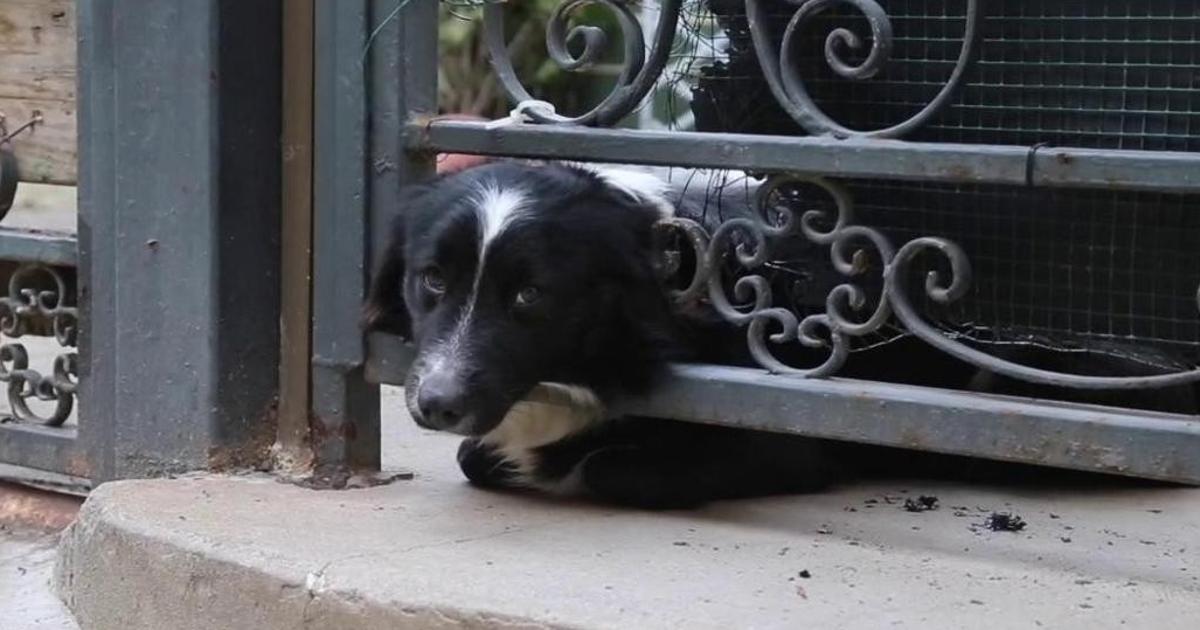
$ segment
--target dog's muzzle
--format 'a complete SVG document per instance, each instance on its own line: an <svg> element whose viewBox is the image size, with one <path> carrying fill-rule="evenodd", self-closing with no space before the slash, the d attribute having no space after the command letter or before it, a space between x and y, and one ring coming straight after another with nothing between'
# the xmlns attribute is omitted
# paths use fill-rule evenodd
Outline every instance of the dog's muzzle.
<svg viewBox="0 0 1200 630"><path fill-rule="evenodd" d="M418 366L414 366L406 380L405 395L406 403L411 416L418 425L424 428L466 435L470 433L471 418L468 412L468 389L462 381L452 375L439 372L422 374Z"/></svg>

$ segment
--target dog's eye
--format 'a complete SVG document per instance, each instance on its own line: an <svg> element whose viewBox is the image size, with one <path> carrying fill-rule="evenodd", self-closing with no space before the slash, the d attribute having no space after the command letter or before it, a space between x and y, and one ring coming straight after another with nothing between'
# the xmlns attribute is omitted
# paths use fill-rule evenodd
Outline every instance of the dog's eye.
<svg viewBox="0 0 1200 630"><path fill-rule="evenodd" d="M520 290L515 297L515 305L519 307L527 307L539 301L542 296L541 292L537 287L529 286Z"/></svg>
<svg viewBox="0 0 1200 630"><path fill-rule="evenodd" d="M431 293L437 295L444 294L446 289L445 282L440 270L436 268L430 268L423 271L421 275L421 283L424 288Z"/></svg>

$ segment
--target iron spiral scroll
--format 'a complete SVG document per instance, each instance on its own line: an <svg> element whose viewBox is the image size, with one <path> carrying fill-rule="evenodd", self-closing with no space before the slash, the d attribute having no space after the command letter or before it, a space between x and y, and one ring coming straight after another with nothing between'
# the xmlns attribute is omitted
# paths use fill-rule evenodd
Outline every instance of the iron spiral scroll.
<svg viewBox="0 0 1200 630"><path fill-rule="evenodd" d="M866 45L859 35L847 28L836 28L827 35L824 46L825 63L840 77L851 80L866 80L875 76L888 64L894 44L894 37L891 21L886 12L876 0L791 0L798 6L787 26L777 51L769 33L768 23L772 16L764 9L762 0L746 0L745 8L755 52L772 94L788 114L810 134L843 137L900 138L923 126L948 105L964 82L967 72L977 55L981 38L981 25L984 14L984 0L967 0L965 27L960 52L949 78L934 98L908 119L889 127L871 130L856 130L843 126L822 110L809 94L803 78L796 65L799 34L814 17L838 5L850 5L864 16L871 29L871 43L865 58L857 64L845 59L845 51L861 51Z"/></svg>
<svg viewBox="0 0 1200 630"><path fill-rule="evenodd" d="M855 222L852 196L840 183L819 176L777 175L770 177L758 192L758 218L730 218L711 233L697 223L679 217L662 222L661 229L681 232L695 253L695 272L674 298L683 303L705 298L726 321L746 328L748 348L758 365L774 373L808 377L826 377L838 373L850 355L851 342L893 324L944 353L987 371L1026 382L1080 389L1150 389L1200 382L1200 368L1146 376L1090 376L1045 370L998 358L948 336L923 319L913 297L948 306L965 296L972 282L971 261L961 246L946 237L922 236L897 246L879 229ZM862 15L870 29L870 39L845 27L833 28L824 38L824 61L836 76L851 81L868 81L887 68L896 40L891 18L877 0L787 0L795 8L780 39L772 36L765 0L745 0L745 12L755 53L771 93L787 113L809 134L848 138L902 138L921 128L951 103L980 52L986 0L966 0L961 45L949 77L933 98L907 119L885 128L859 130L846 127L820 108L808 92L799 65L801 33L817 16L843 5ZM572 16L585 6L601 6L615 17L624 49L615 87L592 108L574 117L557 113L552 104L538 102L517 77L504 36L504 3L484 3L485 43L501 86L529 123L557 125L612 126L643 103L664 72L677 31L683 0L662 0L655 30L648 43L633 2L625 0L562 0L545 26L547 49L554 62L567 71L583 71L596 64L613 37L595 26L571 25ZM798 236L828 249L833 269L846 280L827 292L823 311L802 316L775 303L770 283L759 269L770 260L774 244ZM833 199L836 211L810 210L799 214L770 200L781 187L798 184L816 185ZM789 343L829 352L818 366L800 368L778 359L771 347ZM879 294L872 299L860 281L872 268L862 263L869 249L882 264ZM926 272L922 287L910 287L916 258L941 256L944 270ZM727 288L721 265L730 260L744 272ZM663 260L664 269L678 268L678 261ZM850 53L858 53L859 61L849 60Z"/></svg>
<svg viewBox="0 0 1200 630"><path fill-rule="evenodd" d="M20 266L10 276L7 295L0 298L0 335L9 339L30 335L44 334L47 325L59 345L65 348L74 348L77 344L78 308L66 305L65 296L69 295L66 281L58 270L46 265L33 263ZM53 360L51 374L44 374L30 367L30 354L23 344L6 340L0 347L0 382L7 383L7 396L12 415L17 421L48 426L60 426L66 422L74 406L78 375L78 354L73 351L59 353ZM31 399L54 403L50 413L40 413L28 405ZM45 289L50 284L54 289Z"/></svg>
<svg viewBox="0 0 1200 630"><path fill-rule="evenodd" d="M805 377L835 376L849 357L852 339L874 333L890 322L944 353L987 371L1028 382L1068 388L1122 390L1161 388L1200 382L1200 368L1147 376L1090 376L1049 371L998 358L946 335L925 320L912 300L915 294L940 305L950 305L968 293L973 271L965 250L949 239L930 236L917 237L898 247L880 230L855 223L853 198L844 186L824 177L788 174L771 176L756 194L757 216L753 218L740 217L726 220L709 235L703 226L687 218L673 218L660 221L659 230L682 233L695 258L695 270L686 287L673 292L674 301L687 304L704 298L726 321L746 328L748 348L757 363L772 373ZM776 305L769 280L760 271L772 257L772 249L784 239L798 237L828 249L833 267L845 280L827 292L824 311L800 317L790 309ZM799 185L814 185L832 198L836 210L808 210L798 215L789 205L774 202L782 188ZM785 363L772 352L772 345L798 343L809 349L826 348L828 355L818 366L802 368ZM882 291L873 302L859 282L873 267L865 263L869 246L882 264ZM923 255L941 255L949 272L927 271L919 292L910 287L915 261ZM729 290L722 266L732 259L741 273ZM735 307L729 295L744 305Z"/></svg>
<svg viewBox="0 0 1200 630"><path fill-rule="evenodd" d="M778 45L772 40L768 26L771 17L760 0L746 0L745 8L755 52L773 96L785 111L810 134L846 137L900 138L923 126L952 101L978 52L985 0L967 0L965 27L960 53L950 77L935 97L913 116L893 126L872 130L853 130L835 121L814 102L796 65L799 34L814 17L838 5L847 4L863 14L872 32L866 57L858 63L845 60L846 51L861 51L866 45L862 36L846 28L836 28L827 35L824 46L825 61L838 76L851 80L867 80L877 75L888 63L895 42L890 17L876 0L791 0L797 7ZM527 90L516 73L506 41L503 3L489 2L484 5L484 36L490 59L501 86L513 104L536 104L521 110L533 123L611 126L638 107L660 79L674 43L683 0L663 0L656 29L646 54L644 32L630 2L623 0L565 0L558 5L546 24L546 46L551 59L566 71L577 72L589 69L601 58L612 37L596 26L583 25L569 26L571 15L589 4L604 7L616 18L623 44L623 55L614 88L597 104L577 117L558 114L551 104L541 103ZM570 51L571 42L583 45L577 55Z"/></svg>
<svg viewBox="0 0 1200 630"><path fill-rule="evenodd" d="M623 55L614 88L597 105L577 116L563 116L533 97L522 83L515 70L505 37L504 4L491 2L483 5L484 39L494 71L507 96L514 104L535 103L542 106L522 108L525 115L535 123L611 126L637 108L659 80L667 63L674 41L683 0L664 0L661 4L661 11L648 55L645 48L645 34L631 4L623 0L565 0L558 5L547 22L546 33L547 50L552 60L566 71L579 72L591 68L601 57L609 45L610 35L598 27L586 25L569 26L570 17L581 8L591 5L603 7L612 13L620 27L623 50ZM584 47L577 55L570 51L571 42L579 42Z"/></svg>

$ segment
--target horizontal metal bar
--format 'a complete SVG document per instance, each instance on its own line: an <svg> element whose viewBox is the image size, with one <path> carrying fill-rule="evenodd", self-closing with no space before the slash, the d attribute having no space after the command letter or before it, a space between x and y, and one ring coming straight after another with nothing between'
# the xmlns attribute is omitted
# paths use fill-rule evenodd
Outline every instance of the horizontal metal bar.
<svg viewBox="0 0 1200 630"><path fill-rule="evenodd" d="M52 265L73 267L77 265L77 239L71 236L16 228L0 228L0 260L10 260L22 262L39 262Z"/></svg>
<svg viewBox="0 0 1200 630"><path fill-rule="evenodd" d="M871 382L836 379L810 379L773 376L758 370L712 366L677 366L672 377L649 398L624 402L619 410L625 413L705 422L844 440L1164 480L1200 484L1200 422L1194 417Z"/></svg>
<svg viewBox="0 0 1200 630"><path fill-rule="evenodd" d="M411 150L547 159L580 160L707 168L800 172L847 178L871 178L950 182L1182 192L1200 192L1200 153L1098 150L1090 149L930 143L872 139L841 139L813 136L802 137L588 128L562 126L517 124L489 129L484 123L441 120L414 124L408 129L407 142Z"/></svg>
<svg viewBox="0 0 1200 630"><path fill-rule="evenodd" d="M72 427L48 427L37 425L14 423L0 424L0 462L10 465L64 474L74 477L86 478L90 477L86 459L78 442L76 429Z"/></svg>
<svg viewBox="0 0 1200 630"><path fill-rule="evenodd" d="M86 497L93 485L90 480L61 473L5 464L0 463L0 482L13 483L36 489L63 494Z"/></svg>
<svg viewBox="0 0 1200 630"><path fill-rule="evenodd" d="M1200 421L1195 417L952 391L875 382L834 379L810 379L770 375L760 370L717 366L681 365L650 397L619 402L614 412L701 422L851 441L1179 482L1200 484ZM382 383L401 384L413 351L394 337L373 335L367 377Z"/></svg>

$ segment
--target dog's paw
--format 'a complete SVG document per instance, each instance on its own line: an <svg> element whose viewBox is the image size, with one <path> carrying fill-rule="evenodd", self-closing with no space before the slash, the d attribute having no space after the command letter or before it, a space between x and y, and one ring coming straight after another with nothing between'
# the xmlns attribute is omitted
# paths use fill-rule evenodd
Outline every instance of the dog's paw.
<svg viewBox="0 0 1200 630"><path fill-rule="evenodd" d="M460 468L470 483L476 486L486 488L504 488L513 486L517 476L515 467L501 456L495 448L485 444L477 438L467 438L462 441L458 450L457 458Z"/></svg>

